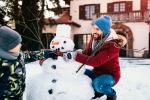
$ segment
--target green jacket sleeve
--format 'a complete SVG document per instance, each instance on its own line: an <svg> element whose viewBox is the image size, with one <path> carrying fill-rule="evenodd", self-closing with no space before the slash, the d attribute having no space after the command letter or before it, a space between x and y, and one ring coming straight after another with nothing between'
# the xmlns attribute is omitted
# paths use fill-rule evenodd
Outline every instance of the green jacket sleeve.
<svg viewBox="0 0 150 100"><path fill-rule="evenodd" d="M38 50L40 51L26 51L22 52L23 56L23 57L25 64L39 60L44 59L44 51L42 50Z"/></svg>

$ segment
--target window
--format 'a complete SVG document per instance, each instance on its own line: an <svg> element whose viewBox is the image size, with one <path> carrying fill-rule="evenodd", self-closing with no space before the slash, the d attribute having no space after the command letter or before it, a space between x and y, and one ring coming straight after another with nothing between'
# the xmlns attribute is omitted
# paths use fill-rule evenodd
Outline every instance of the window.
<svg viewBox="0 0 150 100"><path fill-rule="evenodd" d="M92 35L90 33L88 34L84 34L83 37L83 42L86 46L88 44L90 40Z"/></svg>
<svg viewBox="0 0 150 100"><path fill-rule="evenodd" d="M98 13L100 13L100 4L93 4L89 5L83 5L79 7L79 19L90 20L93 18L93 14Z"/></svg>
<svg viewBox="0 0 150 100"><path fill-rule="evenodd" d="M114 4L114 12L119 12L119 4Z"/></svg>
<svg viewBox="0 0 150 100"><path fill-rule="evenodd" d="M75 34L74 37L75 49L84 49L86 47L90 40L92 35L91 34L91 33L87 34Z"/></svg>
<svg viewBox="0 0 150 100"><path fill-rule="evenodd" d="M120 3L120 12L124 12L125 10L125 3Z"/></svg>
<svg viewBox="0 0 150 100"><path fill-rule="evenodd" d="M147 6L147 10L148 8L150 11L150 0L148 0Z"/></svg>
<svg viewBox="0 0 150 100"><path fill-rule="evenodd" d="M125 12L125 3L114 3L114 12Z"/></svg>
<svg viewBox="0 0 150 100"><path fill-rule="evenodd" d="M120 2L116 2L108 3L107 6L107 12L113 13L117 13L116 12L118 13L123 12L128 12L132 11L132 1L122 1ZM149 4L150 4L150 3L149 2ZM150 0L149 0L149 1L150 1Z"/></svg>
<svg viewBox="0 0 150 100"><path fill-rule="evenodd" d="M90 6L85 6L85 15L86 19L90 19Z"/></svg>
<svg viewBox="0 0 150 100"><path fill-rule="evenodd" d="M85 6L85 15L86 19L92 19L92 17L95 12L95 6L93 5L89 6Z"/></svg>

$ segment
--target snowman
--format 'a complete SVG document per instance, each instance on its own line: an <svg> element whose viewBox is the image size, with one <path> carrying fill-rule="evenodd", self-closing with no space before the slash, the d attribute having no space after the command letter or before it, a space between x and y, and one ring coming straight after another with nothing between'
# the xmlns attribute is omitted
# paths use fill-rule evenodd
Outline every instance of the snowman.
<svg viewBox="0 0 150 100"><path fill-rule="evenodd" d="M84 73L85 69L83 67L77 74L76 72L78 69L82 64L78 62L76 62L71 56L69 61L65 61L62 56L58 56L58 58L54 60L54 59L49 58L43 62L42 67L42 71L33 77L28 80L25 92L26 100L92 100L90 99L94 96L94 92L93 89L91 85L91 80L88 76L84 75ZM74 50L74 44L70 37L71 29L71 27L63 24L64 25L58 25L56 31L56 35L50 44L50 49L53 50L57 50L63 52L70 52ZM86 67L90 67L88 66L86 65Z"/></svg>

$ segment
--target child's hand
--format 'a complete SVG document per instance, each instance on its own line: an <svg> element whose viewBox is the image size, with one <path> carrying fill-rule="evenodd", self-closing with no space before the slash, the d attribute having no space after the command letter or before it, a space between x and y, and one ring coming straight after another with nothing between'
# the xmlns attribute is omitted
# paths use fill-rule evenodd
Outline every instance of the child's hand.
<svg viewBox="0 0 150 100"><path fill-rule="evenodd" d="M44 59L39 60L39 63L42 67L43 62L47 59L42 58Z"/></svg>

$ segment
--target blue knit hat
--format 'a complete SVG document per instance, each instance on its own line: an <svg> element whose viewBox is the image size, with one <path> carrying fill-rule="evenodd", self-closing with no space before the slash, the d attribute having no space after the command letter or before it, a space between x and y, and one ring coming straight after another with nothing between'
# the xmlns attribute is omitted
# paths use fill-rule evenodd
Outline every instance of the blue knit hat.
<svg viewBox="0 0 150 100"><path fill-rule="evenodd" d="M17 32L10 28L6 26L1 26L0 29L0 58L11 59L16 59L16 55L15 57L14 54L10 53L9 50L14 48L15 47L20 43L21 43L22 39L18 32Z"/></svg>
<svg viewBox="0 0 150 100"><path fill-rule="evenodd" d="M112 22L110 16L102 16L96 20L95 25L99 27L98 28L102 31L104 36L108 34L110 31L111 26Z"/></svg>

